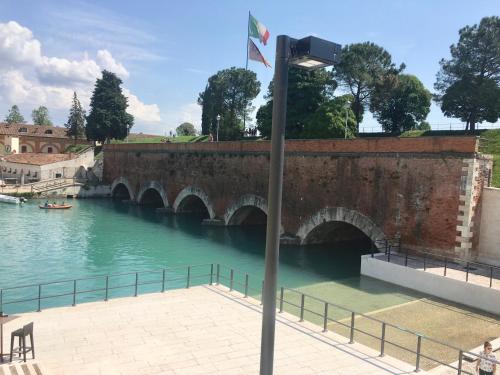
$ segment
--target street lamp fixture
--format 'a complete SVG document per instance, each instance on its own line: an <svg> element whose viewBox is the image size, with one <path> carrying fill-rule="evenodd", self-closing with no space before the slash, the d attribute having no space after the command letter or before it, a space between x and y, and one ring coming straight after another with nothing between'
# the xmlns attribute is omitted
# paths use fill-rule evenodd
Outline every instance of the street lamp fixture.
<svg viewBox="0 0 500 375"><path fill-rule="evenodd" d="M341 46L312 36L297 40L285 35L277 36L272 122L270 170L268 192L268 217L266 233L265 268L263 296L262 294L263 310L261 345L260 375L273 375L273 368L275 333L276 302L277 276L278 272L280 232L284 157L284 142L286 118L288 79L288 66L292 65L309 70L321 68L339 62Z"/></svg>
<svg viewBox="0 0 500 375"><path fill-rule="evenodd" d="M216 140L218 143L219 139L219 127L221 116L219 113L216 117L217 122L216 135Z"/></svg>

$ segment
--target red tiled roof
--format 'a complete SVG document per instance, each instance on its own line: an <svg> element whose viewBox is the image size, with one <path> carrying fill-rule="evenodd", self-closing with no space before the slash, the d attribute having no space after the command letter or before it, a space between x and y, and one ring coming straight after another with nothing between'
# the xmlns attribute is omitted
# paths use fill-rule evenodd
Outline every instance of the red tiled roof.
<svg viewBox="0 0 500 375"><path fill-rule="evenodd" d="M18 154L13 154L2 157L5 161L13 163L25 164L36 165L44 165L73 159L77 156L73 154L57 154L35 153L20 153Z"/></svg>
<svg viewBox="0 0 500 375"><path fill-rule="evenodd" d="M21 136L45 137L60 138L68 138L67 133L67 129L63 127L51 126L32 125L26 124L14 124L0 123L0 135ZM20 132L19 129L26 128L26 132Z"/></svg>

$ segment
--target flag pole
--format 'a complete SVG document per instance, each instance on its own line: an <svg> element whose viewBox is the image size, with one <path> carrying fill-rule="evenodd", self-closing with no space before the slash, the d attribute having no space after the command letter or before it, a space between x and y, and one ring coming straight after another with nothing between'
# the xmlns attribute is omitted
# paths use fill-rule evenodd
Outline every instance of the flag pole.
<svg viewBox="0 0 500 375"><path fill-rule="evenodd" d="M248 13L247 31L247 35L246 52L246 65L245 70L248 70L248 59L249 53L248 51L249 37L250 39L249 35L250 17L250 9ZM246 107L244 110L244 116L243 120L244 124L244 132L246 129Z"/></svg>
<svg viewBox="0 0 500 375"><path fill-rule="evenodd" d="M246 65L245 69L248 70L248 55L249 57L248 50L249 34L250 16L250 10L248 13L247 30L247 35L246 52Z"/></svg>

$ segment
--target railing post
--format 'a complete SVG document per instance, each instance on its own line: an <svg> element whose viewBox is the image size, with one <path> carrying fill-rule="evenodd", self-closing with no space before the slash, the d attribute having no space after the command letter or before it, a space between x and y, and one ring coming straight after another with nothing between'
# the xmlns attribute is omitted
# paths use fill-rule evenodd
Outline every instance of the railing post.
<svg viewBox="0 0 500 375"><path fill-rule="evenodd" d="M73 299L72 306L76 306L76 294L77 280L75 279L73 283Z"/></svg>
<svg viewBox="0 0 500 375"><path fill-rule="evenodd" d="M444 272L444 277L446 277L447 273L447 257L445 257Z"/></svg>
<svg viewBox="0 0 500 375"><path fill-rule="evenodd" d="M469 269L470 265L468 261L467 263L466 268L466 282L468 282L469 274Z"/></svg>
<svg viewBox="0 0 500 375"><path fill-rule="evenodd" d="M390 264L391 254L391 245L389 245L388 248L388 261Z"/></svg>
<svg viewBox="0 0 500 375"><path fill-rule="evenodd" d="M406 252L405 257L405 267L409 266L408 265L408 249L407 247L405 254Z"/></svg>
<svg viewBox="0 0 500 375"><path fill-rule="evenodd" d="M104 301L107 301L108 300L108 296L109 280L109 276L106 276L106 282L105 293L105 297Z"/></svg>
<svg viewBox="0 0 500 375"><path fill-rule="evenodd" d="M324 311L323 331L323 332L327 332L328 330L328 326L327 328L328 322L328 302L325 302Z"/></svg>
<svg viewBox="0 0 500 375"><path fill-rule="evenodd" d="M462 367L463 355L463 351L461 350L459 350L458 368L458 375L461 375L462 373Z"/></svg>
<svg viewBox="0 0 500 375"><path fill-rule="evenodd" d="M420 370L420 361L421 343L421 338L422 338L419 334L418 336L417 344L416 359L416 367L415 372L419 372Z"/></svg>
<svg viewBox="0 0 500 375"><path fill-rule="evenodd" d="M137 297L138 293L138 274L136 271L135 276L135 288L134 297Z"/></svg>
<svg viewBox="0 0 500 375"><path fill-rule="evenodd" d="M230 291L233 291L234 277L234 271L232 268L230 271Z"/></svg>
<svg viewBox="0 0 500 375"><path fill-rule="evenodd" d="M166 275L166 271L164 268L162 271L162 287L161 292L163 293L165 290L165 285Z"/></svg>
<svg viewBox="0 0 500 375"><path fill-rule="evenodd" d="M385 344L386 325L386 324L384 321L382 324L382 328L381 341L380 356L382 357L384 356Z"/></svg>
<svg viewBox="0 0 500 375"><path fill-rule="evenodd" d="M217 264L216 280L216 285L219 285L220 283L220 264Z"/></svg>
<svg viewBox="0 0 500 375"><path fill-rule="evenodd" d="M39 284L38 293L38 307L37 312L40 312L41 310L41 300L42 286L43 285Z"/></svg>
<svg viewBox="0 0 500 375"><path fill-rule="evenodd" d="M283 307L284 291L284 287L281 287L280 290L280 300L279 309L279 313L282 313L283 311Z"/></svg>
<svg viewBox="0 0 500 375"><path fill-rule="evenodd" d="M188 266L187 269L187 277L186 288L189 289L190 287L190 282L191 270L191 266Z"/></svg>
<svg viewBox="0 0 500 375"><path fill-rule="evenodd" d="M355 312L352 312L351 315L350 336L350 339L349 344L353 344L354 342L354 335L355 317Z"/></svg>
<svg viewBox="0 0 500 375"><path fill-rule="evenodd" d="M244 297L247 298L248 296L249 279L249 275L247 273L245 276L245 290Z"/></svg>
<svg viewBox="0 0 500 375"><path fill-rule="evenodd" d="M371 251L371 256L373 259L374 255L374 246L375 246L373 242L372 242L370 247Z"/></svg>
<svg viewBox="0 0 500 375"><path fill-rule="evenodd" d="M213 285L213 277L214 265L212 262L210 272L210 284L208 285Z"/></svg>
<svg viewBox="0 0 500 375"><path fill-rule="evenodd" d="M388 241L389 240L385 239L385 253L387 256L388 252Z"/></svg>
<svg viewBox="0 0 500 375"><path fill-rule="evenodd" d="M302 293L301 298L301 303L300 318L300 322L303 322L304 320L304 315L305 299L305 294Z"/></svg>
<svg viewBox="0 0 500 375"><path fill-rule="evenodd" d="M493 267L490 267L490 280L489 287L492 288L493 272Z"/></svg>
<svg viewBox="0 0 500 375"><path fill-rule="evenodd" d="M424 256L423 263L424 271L426 271L426 259L427 255L425 253Z"/></svg>

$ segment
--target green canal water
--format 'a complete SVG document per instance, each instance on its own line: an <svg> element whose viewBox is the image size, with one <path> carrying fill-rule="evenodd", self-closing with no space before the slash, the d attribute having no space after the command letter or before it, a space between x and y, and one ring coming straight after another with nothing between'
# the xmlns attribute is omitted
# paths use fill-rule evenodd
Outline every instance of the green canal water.
<svg viewBox="0 0 500 375"><path fill-rule="evenodd" d="M251 289L249 294L258 295L263 275L265 239L264 227L218 227L202 226L199 218L188 215L161 215L151 208L135 206L109 200L71 200L72 209L60 211L38 209L39 201L32 201L22 206L0 204L0 226L2 234L0 242L0 288L3 288L3 311L9 313L36 310L38 301L9 303L18 300L38 298L38 287L5 289L10 287L64 280L82 279L102 275L140 272L139 279L138 293L160 291L162 286L162 269L166 268L166 288L184 287L186 283L187 265L205 265L191 269L191 285L209 282L210 264L221 264L221 279L227 286L231 268L235 269L235 287L241 290L245 274L249 274ZM413 300L419 297L407 290L359 275L361 252L358 245L345 243L337 245L298 247L281 247L280 256L279 285L295 288L361 312L373 311ZM71 304L74 285L72 281L43 286L41 308ZM105 298L105 277L78 281L77 290L89 292L77 294L77 303ZM111 277L108 281L109 298L134 294L135 274ZM60 294L69 294L56 298L45 298Z"/></svg>

